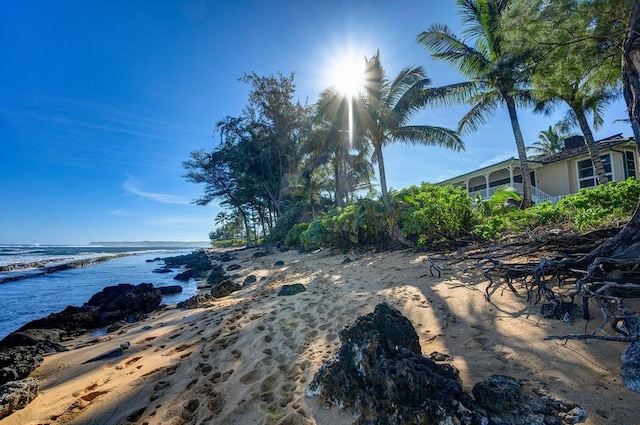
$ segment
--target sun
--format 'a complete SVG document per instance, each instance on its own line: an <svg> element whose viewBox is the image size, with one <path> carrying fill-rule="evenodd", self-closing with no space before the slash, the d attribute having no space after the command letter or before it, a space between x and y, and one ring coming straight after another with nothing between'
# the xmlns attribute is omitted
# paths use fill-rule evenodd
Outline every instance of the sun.
<svg viewBox="0 0 640 425"><path fill-rule="evenodd" d="M364 57L360 58L354 55L343 55L332 60L329 67L328 76L330 86L335 87L342 95L350 97L355 97L362 91L364 83L365 60Z"/></svg>

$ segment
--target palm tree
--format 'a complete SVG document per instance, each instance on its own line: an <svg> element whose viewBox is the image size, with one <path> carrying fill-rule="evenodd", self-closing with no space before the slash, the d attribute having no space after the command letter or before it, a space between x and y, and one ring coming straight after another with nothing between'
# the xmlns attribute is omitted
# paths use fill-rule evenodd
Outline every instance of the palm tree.
<svg viewBox="0 0 640 425"><path fill-rule="evenodd" d="M216 216L214 222L214 224L219 225L223 228L225 227L227 223L230 219L230 215L225 211L220 211Z"/></svg>
<svg viewBox="0 0 640 425"><path fill-rule="evenodd" d="M390 143L399 142L416 145L436 145L459 151L464 149L464 143L455 131L443 127L423 125L410 125L409 121L415 112L424 107L428 100L447 90L427 88L431 83L422 67L406 67L400 71L393 81L389 81L380 62L379 50L375 55L366 61L363 94L355 108L359 119L360 130L373 147L373 159L378 165L381 192L383 199L388 199L388 193L383 153L382 148Z"/></svg>
<svg viewBox="0 0 640 425"><path fill-rule="evenodd" d="M462 134L473 131L486 122L499 106L507 107L521 167L523 186L523 207L531 206L531 181L525 145L517 115L517 106L529 106L532 102L526 87L527 75L521 71L524 58L507 50L500 31L500 19L509 4L509 0L456 0L463 23L466 27L463 34L472 37L473 45L459 38L448 26L440 24L432 24L428 30L418 35L417 42L431 51L433 58L447 62L457 68L460 73L468 79L468 85L478 90L473 96L467 96L467 92L455 93L456 99L461 102L467 101L472 104L471 110L460 120L458 131Z"/></svg>
<svg viewBox="0 0 640 425"><path fill-rule="evenodd" d="M571 136L571 135L564 132L561 125L557 124L553 126L550 126L545 130L540 131L538 135L538 141L527 147L526 150L542 156L554 154L564 150L564 139Z"/></svg>
<svg viewBox="0 0 640 425"><path fill-rule="evenodd" d="M604 108L618 96L617 92L612 87L601 84L596 86L588 80L588 76L565 75L565 79L561 81L555 80L552 85L544 85L544 76L534 79L535 88L534 95L542 101L536 110L550 115L561 102L565 102L569 107L563 125L566 129L577 125L582 133L595 170L597 179L599 184L606 184L608 181L605 170L598 151L592 131L587 119L587 113L591 114L593 118L594 129L598 130L603 123Z"/></svg>

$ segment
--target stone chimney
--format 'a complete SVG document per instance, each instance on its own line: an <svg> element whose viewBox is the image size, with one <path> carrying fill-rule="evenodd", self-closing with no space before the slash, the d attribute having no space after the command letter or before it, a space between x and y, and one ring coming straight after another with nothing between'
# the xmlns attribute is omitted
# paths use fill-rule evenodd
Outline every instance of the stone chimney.
<svg viewBox="0 0 640 425"><path fill-rule="evenodd" d="M576 136L571 136L564 139L564 150L568 150L577 148L581 147L585 145L584 137L580 135L574 135Z"/></svg>

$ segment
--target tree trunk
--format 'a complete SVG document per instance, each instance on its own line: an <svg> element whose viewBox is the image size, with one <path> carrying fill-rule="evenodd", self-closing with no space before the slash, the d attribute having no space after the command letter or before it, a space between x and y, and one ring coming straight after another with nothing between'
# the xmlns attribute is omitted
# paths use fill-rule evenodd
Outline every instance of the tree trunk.
<svg viewBox="0 0 640 425"><path fill-rule="evenodd" d="M385 170L381 144L376 143L374 146L374 153L377 160L378 164L380 183L381 192L383 199L387 199L388 192L387 191L387 187Z"/></svg>
<svg viewBox="0 0 640 425"><path fill-rule="evenodd" d="M640 142L640 2L634 1L623 46L622 61L622 78L623 92L637 147ZM604 243L582 259L583 263L588 264L598 257L625 258L640 258L640 200L631 220L627 224L616 236Z"/></svg>
<svg viewBox="0 0 640 425"><path fill-rule="evenodd" d="M582 107L572 107L572 109L575 114L581 130L595 170L598 184L607 184L608 180L606 174L600 155L596 146L594 138Z"/></svg>
<svg viewBox="0 0 640 425"><path fill-rule="evenodd" d="M342 192L342 174L340 168L340 161L336 160L334 163L334 168L335 190L335 207L342 207L342 197L343 199Z"/></svg>
<svg viewBox="0 0 640 425"><path fill-rule="evenodd" d="M531 179L526 152L526 148L519 124L515 103L512 97L508 95L502 95L507 105L512 128L515 139L521 168L523 188L523 194L522 205L525 209L532 205L532 186Z"/></svg>

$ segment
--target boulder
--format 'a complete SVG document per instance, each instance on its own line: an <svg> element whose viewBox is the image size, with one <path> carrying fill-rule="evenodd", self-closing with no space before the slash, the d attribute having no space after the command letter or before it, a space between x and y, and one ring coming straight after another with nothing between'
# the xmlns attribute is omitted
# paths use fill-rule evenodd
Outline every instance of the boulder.
<svg viewBox="0 0 640 425"><path fill-rule="evenodd" d="M147 314L157 309L161 303L162 299L162 295L159 289L155 288L152 283L142 283L138 285L122 284L107 287L92 296L86 305L98 307L99 311L117 311Z"/></svg>
<svg viewBox="0 0 640 425"><path fill-rule="evenodd" d="M23 346L0 349L0 385L4 384L10 381L18 380L26 377L37 367L42 363L43 357L37 345L32 346Z"/></svg>
<svg viewBox="0 0 640 425"><path fill-rule="evenodd" d="M204 272L193 269L187 269L182 272L179 273L172 279L183 282L187 282L191 279L194 278L194 279L199 277L203 275Z"/></svg>
<svg viewBox="0 0 640 425"><path fill-rule="evenodd" d="M162 296L181 293L184 289L179 285L168 285L170 286L159 287L157 288L160 292Z"/></svg>
<svg viewBox="0 0 640 425"><path fill-rule="evenodd" d="M218 254L217 255L213 257L216 261L223 262L230 262L236 260L237 257L231 253L227 252L222 253Z"/></svg>
<svg viewBox="0 0 640 425"><path fill-rule="evenodd" d="M221 282L226 279L224 270L221 265L216 265L218 266L213 267L207 279L207 283L211 285L215 285Z"/></svg>
<svg viewBox="0 0 640 425"><path fill-rule="evenodd" d="M586 411L578 406L556 400L524 380L497 375L475 385L473 389L475 400L463 390L458 378L458 371L450 365L439 364L422 355L417 334L409 321L398 311L384 303L376 306L373 313L359 318L353 326L343 329L339 334L341 345L337 353L320 367L306 390L308 397L319 396L324 403L342 408L353 407L355 411L355 424L417 425L422 423L473 425L487 424L504 425L561 425L579 423L586 419Z"/></svg>
<svg viewBox="0 0 640 425"><path fill-rule="evenodd" d="M232 293L241 289L241 286L230 279L226 279L211 288L211 295L215 298L221 298L229 295Z"/></svg>
<svg viewBox="0 0 640 425"><path fill-rule="evenodd" d="M212 265L208 255L204 251L198 250L189 254L177 256L163 258L166 267L175 268L183 267L197 271L205 271L211 269Z"/></svg>
<svg viewBox="0 0 640 425"><path fill-rule="evenodd" d="M279 268L284 266L284 261L280 260L279 260L275 262L274 261L273 267L275 268Z"/></svg>
<svg viewBox="0 0 640 425"><path fill-rule="evenodd" d="M152 272L155 273L159 274L170 273L173 271L170 267L164 266L165 267L160 267L153 270Z"/></svg>
<svg viewBox="0 0 640 425"><path fill-rule="evenodd" d="M505 424L574 424L586 420L587 412L575 404L566 403L552 398L526 380L519 380L512 377L501 375L494 375L483 381L478 383L474 386L472 391L476 401L484 408L491 423L496 425Z"/></svg>
<svg viewBox="0 0 640 425"><path fill-rule="evenodd" d="M256 283L257 279L258 278L254 275L248 275L244 280L242 286L245 287L246 287L254 283Z"/></svg>
<svg viewBox="0 0 640 425"><path fill-rule="evenodd" d="M473 400L463 391L458 379L458 371L449 365L440 365L422 356L417 334L409 321L402 314L385 303L376 306L373 313L359 318L353 326L343 329L339 334L341 345L337 354L322 365L307 388L307 396L319 395L323 402L336 406L353 407L357 418L354 424L395 424L450 423L471 424L480 423L483 415L477 412Z"/></svg>
<svg viewBox="0 0 640 425"><path fill-rule="evenodd" d="M292 284L290 285L284 285L280 290L277 295L280 296L289 296L297 294L306 291L306 287L304 285L300 284Z"/></svg>
<svg viewBox="0 0 640 425"><path fill-rule="evenodd" d="M57 329L24 329L26 330L13 332L0 341L0 347L32 346L44 341L55 342L59 342L64 334L63 330Z"/></svg>
<svg viewBox="0 0 640 425"><path fill-rule="evenodd" d="M34 320L26 324L16 331L19 332L30 329L58 329L64 331L66 336L76 336L86 332L90 329L98 327L97 320L99 313L96 308L79 307L73 306L69 306L60 312L50 314L43 318Z"/></svg>
<svg viewBox="0 0 640 425"><path fill-rule="evenodd" d="M241 265L237 264L232 264L227 267L226 271L229 272L233 271L238 270L241 268Z"/></svg>
<svg viewBox="0 0 640 425"><path fill-rule="evenodd" d="M33 378L27 378L22 380L10 382L0 386L0 419L1 419L9 415L15 411L23 408L31 402L38 395L39 381Z"/></svg>
<svg viewBox="0 0 640 425"><path fill-rule="evenodd" d="M199 294L177 304L177 308L189 309L200 308L206 308L212 306L215 299L212 295L208 294Z"/></svg>

